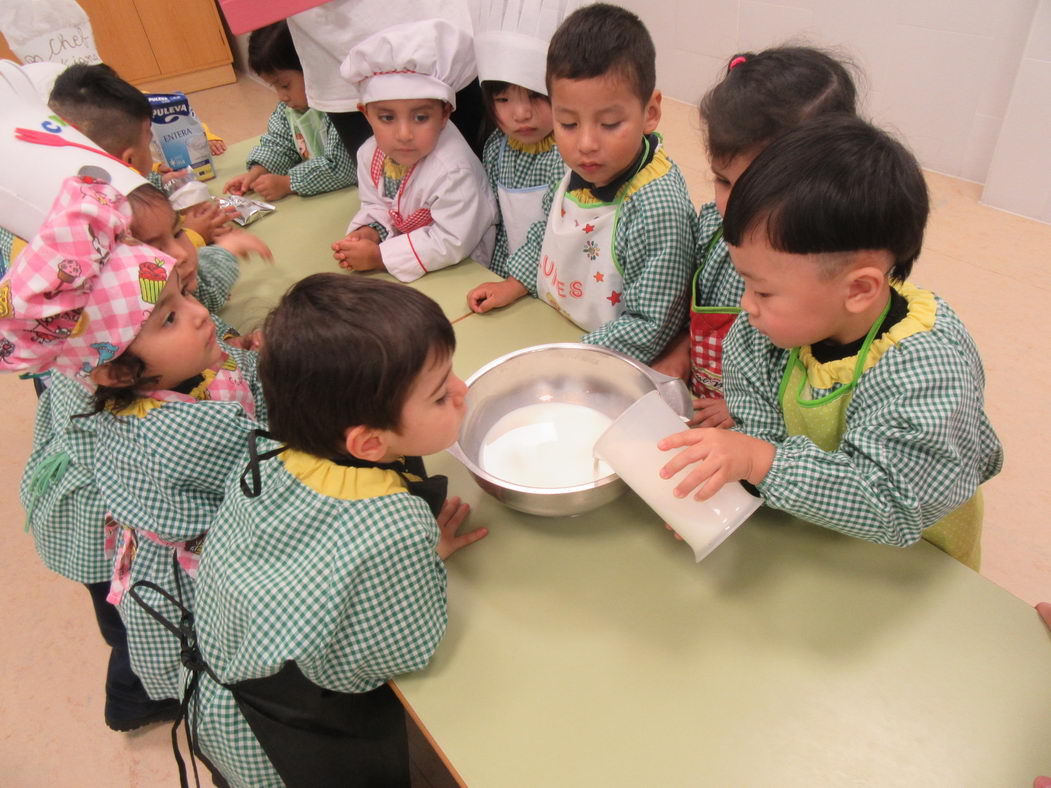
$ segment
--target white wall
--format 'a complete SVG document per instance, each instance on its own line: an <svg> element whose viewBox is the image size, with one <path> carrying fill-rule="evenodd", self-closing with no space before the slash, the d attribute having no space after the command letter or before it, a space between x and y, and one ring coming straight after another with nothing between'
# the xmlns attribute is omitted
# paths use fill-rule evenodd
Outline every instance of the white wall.
<svg viewBox="0 0 1051 788"><path fill-rule="evenodd" d="M693 103L720 77L730 56L738 51L757 50L789 41L836 48L852 58L864 72L863 112L872 120L901 134L927 168L984 183L1005 114L1038 0L783 0L779 3L733 0L613 0L639 14L649 29L657 47L658 85L668 96ZM1043 42L1051 47L1051 36Z"/></svg>
<svg viewBox="0 0 1051 788"><path fill-rule="evenodd" d="M991 205L1051 223L1051 0L1040 0L1011 96L981 200Z"/></svg>

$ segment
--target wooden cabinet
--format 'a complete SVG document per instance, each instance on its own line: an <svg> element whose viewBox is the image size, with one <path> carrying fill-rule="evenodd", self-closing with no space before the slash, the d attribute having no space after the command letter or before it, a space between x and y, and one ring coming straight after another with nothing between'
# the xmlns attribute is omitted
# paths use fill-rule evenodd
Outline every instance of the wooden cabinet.
<svg viewBox="0 0 1051 788"><path fill-rule="evenodd" d="M176 3L169 0L77 0L89 17L100 57L125 79L147 92L163 92L171 90L194 91L234 82L236 78L232 66L232 56L220 14L213 0L182 0ZM5 42L0 38L0 57L16 59Z"/></svg>

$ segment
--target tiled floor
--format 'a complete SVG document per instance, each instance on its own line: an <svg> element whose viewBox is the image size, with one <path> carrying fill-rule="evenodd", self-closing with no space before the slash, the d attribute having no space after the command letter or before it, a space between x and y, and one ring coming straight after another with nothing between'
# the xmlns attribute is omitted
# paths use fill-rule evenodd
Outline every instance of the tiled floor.
<svg viewBox="0 0 1051 788"><path fill-rule="evenodd" d="M925 251L916 267L914 281L937 291L954 305L972 331L985 357L987 407L1006 449L1005 471L987 485L983 574L1028 602L1051 599L1051 541L1046 537L1051 491L1044 474L1048 472L1046 412L1051 381L1051 357L1042 346L1046 304L1051 295L1051 227L979 205L979 185L930 173L934 208ZM167 728L157 727L133 734L110 733L102 724L102 684L105 650L92 618L87 591L44 570L20 527L24 517L17 498L18 479L30 446L35 399L30 384L0 375L0 390L5 416L0 426L0 515L10 525L0 561L0 593L5 629L0 694L0 783L18 787L176 786ZM236 84L191 95L196 112L231 143L262 132L274 103L271 91L244 77ZM690 106L667 100L662 128L669 150L684 171L696 204L711 198L711 187L694 111Z"/></svg>

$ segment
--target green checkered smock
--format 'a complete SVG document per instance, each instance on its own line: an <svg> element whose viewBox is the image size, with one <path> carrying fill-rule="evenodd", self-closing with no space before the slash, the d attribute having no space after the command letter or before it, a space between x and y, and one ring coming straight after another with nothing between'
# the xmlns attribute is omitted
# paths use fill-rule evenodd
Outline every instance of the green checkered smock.
<svg viewBox="0 0 1051 788"><path fill-rule="evenodd" d="M267 129L249 155L246 164L246 169L258 164L266 168L270 173L289 176L292 191L302 196L309 196L353 186L357 183L356 162L354 156L348 153L327 115L322 113L325 153L304 160L298 151L286 114L286 104L279 101L268 121Z"/></svg>
<svg viewBox="0 0 1051 788"><path fill-rule="evenodd" d="M625 290L623 295L624 313L598 329L583 336L581 342L604 346L649 363L662 351L672 337L686 325L690 279L693 273L697 241L697 217L680 170L672 161L670 170L634 191L623 201L614 234L617 259L622 268ZM547 220L533 224L526 241L508 260L508 275L520 281L531 295L536 296L538 268ZM543 201L545 215L549 212L558 186L556 182ZM636 180L645 177L653 162L621 188L627 193Z"/></svg>
<svg viewBox="0 0 1051 788"><path fill-rule="evenodd" d="M109 581L113 564L105 557L104 542L105 511L97 489L93 472L95 461L95 438L91 419L71 419L74 415L91 413L93 407L92 396L80 383L53 371L51 381L38 400L32 450L22 478L20 498L25 509L37 552L48 569L81 584Z"/></svg>
<svg viewBox="0 0 1051 788"><path fill-rule="evenodd" d="M138 531L148 531L169 542L188 541L206 532L225 494L227 481L244 470L241 458L248 434L265 422L265 407L256 372L256 353L224 347L235 358L255 397L257 422L248 418L240 404L220 401L166 402L142 416L116 416L109 412L98 413L95 476L105 506L117 522ZM179 697L181 688L180 642L140 608L128 594L117 607L126 626L132 667L152 698ZM187 607L193 609L193 580L173 563L173 551L139 534L129 582L150 580L177 597L176 575ZM142 596L172 620L178 621L175 609L146 589Z"/></svg>
<svg viewBox="0 0 1051 788"><path fill-rule="evenodd" d="M424 667L435 649L446 627L446 572L435 550L439 529L425 501L404 491L364 498L340 497L330 489L319 491L315 475L300 479L288 453L261 463L261 496L248 499L234 478L228 483L227 496L213 522L197 579L196 626L203 658L223 683L271 676L293 659L306 678L323 688L349 693L370 691L394 676ZM234 787L253 788L283 785L228 691L206 675L201 677L196 722L202 751ZM327 479L352 480L341 488L362 490L353 480L359 471L300 454L321 468ZM279 446L275 442L259 440L260 453Z"/></svg>
<svg viewBox="0 0 1051 788"><path fill-rule="evenodd" d="M555 145L543 152L533 153L514 148L507 141L507 136L497 129L488 139L483 150L483 164L494 195L498 195L498 185L502 183L505 188L522 189L557 184L565 174L566 166ZM502 220L497 225L495 247L489 267L495 274L506 278L508 274L507 265L509 254L507 233Z"/></svg>
<svg viewBox="0 0 1051 788"><path fill-rule="evenodd" d="M209 245L197 250L199 262L198 267L198 285L194 296L214 315L224 307L229 298L230 293L240 274L238 260L231 252L219 246Z"/></svg>
<svg viewBox="0 0 1051 788"><path fill-rule="evenodd" d="M766 504L822 526L873 542L904 547L921 539L922 532L972 498L981 483L998 473L1002 465L1002 448L986 416L983 403L984 371L978 352L964 325L947 303L935 297L934 327L907 336L888 348L860 378L846 411L846 426L838 451L824 452L804 435L787 436L778 391L789 353L776 347L753 327L743 312L734 324L724 346L725 395L736 430L774 444L777 450L770 472L758 486ZM829 388L812 392L816 398L836 390L838 383Z"/></svg>
<svg viewBox="0 0 1051 788"><path fill-rule="evenodd" d="M698 220L697 266L701 267L698 282L700 297L699 305L705 307L738 307L745 290L745 283L734 267L725 240L720 238L706 256L712 237L722 229L722 218L718 212L715 202L710 202L703 205L700 210Z"/></svg>

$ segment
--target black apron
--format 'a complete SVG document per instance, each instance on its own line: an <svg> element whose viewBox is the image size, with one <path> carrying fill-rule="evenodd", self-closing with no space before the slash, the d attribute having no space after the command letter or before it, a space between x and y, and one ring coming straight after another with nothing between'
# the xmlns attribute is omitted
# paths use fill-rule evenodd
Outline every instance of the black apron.
<svg viewBox="0 0 1051 788"><path fill-rule="evenodd" d="M140 581L129 590L133 599L181 640L183 664L192 672L171 734L182 787L188 786L187 773L177 743L178 725L185 720L195 781L198 777L194 757L198 749L195 730L188 724L188 705L195 700L197 684L204 674L228 689L274 768L289 788L408 788L410 782L405 710L388 684L365 693L343 693L322 688L305 677L294 660L287 661L276 675L227 684L220 681L200 656L192 614L181 603L181 588L177 588L179 600L152 583ZM375 467L398 472L411 493L423 498L436 516L446 498L447 478L442 476L427 477L422 458L410 457L396 463L372 463L351 458L335 460L338 464L356 467ZM244 495L255 498L262 491L259 463L278 455L285 447L257 453L256 437L270 437L265 431L255 430L249 437L250 462L240 480ZM141 599L139 587L151 588L179 608L180 624L174 625Z"/></svg>

